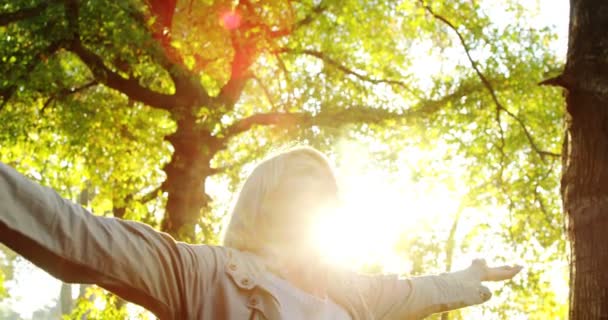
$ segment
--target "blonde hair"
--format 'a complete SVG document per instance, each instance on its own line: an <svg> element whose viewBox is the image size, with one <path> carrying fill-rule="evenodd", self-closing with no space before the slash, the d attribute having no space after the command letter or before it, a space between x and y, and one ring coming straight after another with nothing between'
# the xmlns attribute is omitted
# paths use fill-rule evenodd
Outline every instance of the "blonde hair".
<svg viewBox="0 0 608 320"><path fill-rule="evenodd" d="M308 147L297 147L268 158L257 165L243 184L232 212L229 224L225 232L223 242L225 246L262 255L276 255L287 245L310 239L305 239L313 221L318 213L319 209L337 199L337 185L332 168L324 155L315 149Z"/></svg>

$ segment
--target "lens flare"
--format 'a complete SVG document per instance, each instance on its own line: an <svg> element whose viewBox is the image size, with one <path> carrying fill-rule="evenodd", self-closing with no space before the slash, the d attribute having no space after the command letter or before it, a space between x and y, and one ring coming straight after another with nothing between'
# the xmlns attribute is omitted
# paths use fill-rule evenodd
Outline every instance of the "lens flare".
<svg viewBox="0 0 608 320"><path fill-rule="evenodd" d="M241 16L238 12L234 11L227 11L221 14L220 15L220 21L223 27L228 30L234 30L238 28L241 24L242 17Z"/></svg>

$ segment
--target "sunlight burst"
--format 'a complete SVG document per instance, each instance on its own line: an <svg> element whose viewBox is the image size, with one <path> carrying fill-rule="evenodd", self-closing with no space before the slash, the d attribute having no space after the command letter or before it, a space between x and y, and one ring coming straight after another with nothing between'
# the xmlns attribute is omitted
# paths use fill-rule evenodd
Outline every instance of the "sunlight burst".
<svg viewBox="0 0 608 320"><path fill-rule="evenodd" d="M430 224L443 224L452 222L447 216L454 213L458 205L451 192L445 189L424 190L420 186L409 181L390 182L387 173L369 172L364 174L348 177L342 191L343 205L336 210L325 214L323 220L319 221L315 230L316 244L330 263L346 266L357 267L369 265L380 265L386 270L402 270L407 262L395 249L403 233L420 231Z"/></svg>

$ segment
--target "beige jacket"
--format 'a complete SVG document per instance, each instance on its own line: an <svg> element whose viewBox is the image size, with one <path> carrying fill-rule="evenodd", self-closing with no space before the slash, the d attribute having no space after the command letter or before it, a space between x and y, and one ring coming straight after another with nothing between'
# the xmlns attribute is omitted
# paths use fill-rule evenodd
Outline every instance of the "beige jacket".
<svg viewBox="0 0 608 320"><path fill-rule="evenodd" d="M112 218L94 216L81 207L60 197L52 190L32 182L8 166L0 163L0 241L56 277L67 282L94 283L130 301L148 309L161 319L227 319L231 320L252 319L277 319L281 307L277 298L272 295L262 275L266 268L263 262L253 254L219 246L193 245L174 241L168 234L158 232L145 224ZM337 270L330 271L329 295L337 303L345 308L355 320L386 319L422 319L430 314L485 302L491 295L480 283L479 271L472 267L462 271L434 276L400 279L395 276L368 276Z"/></svg>

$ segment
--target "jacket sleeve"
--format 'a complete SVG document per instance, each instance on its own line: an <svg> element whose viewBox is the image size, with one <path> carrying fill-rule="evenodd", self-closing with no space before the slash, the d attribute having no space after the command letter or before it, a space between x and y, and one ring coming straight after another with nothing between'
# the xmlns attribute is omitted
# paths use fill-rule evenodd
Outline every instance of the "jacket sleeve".
<svg viewBox="0 0 608 320"><path fill-rule="evenodd" d="M480 271L473 265L467 269L460 271L435 275L402 279L394 275L388 276L364 276L359 280L360 288L368 308L375 319L422 319L434 313L439 313L482 303L490 299L491 293L481 282Z"/></svg>
<svg viewBox="0 0 608 320"><path fill-rule="evenodd" d="M204 285L198 271L207 273L210 279L216 271L217 255L213 247L201 246L192 246L174 241L169 235L158 232L144 224L112 218L94 216L81 207L62 198L52 190L34 183L3 163L0 163L0 241L41 268L65 282L94 283L150 310L162 319L186 319L184 309L190 298L184 296L193 290L189 284L196 277L196 286Z"/></svg>

